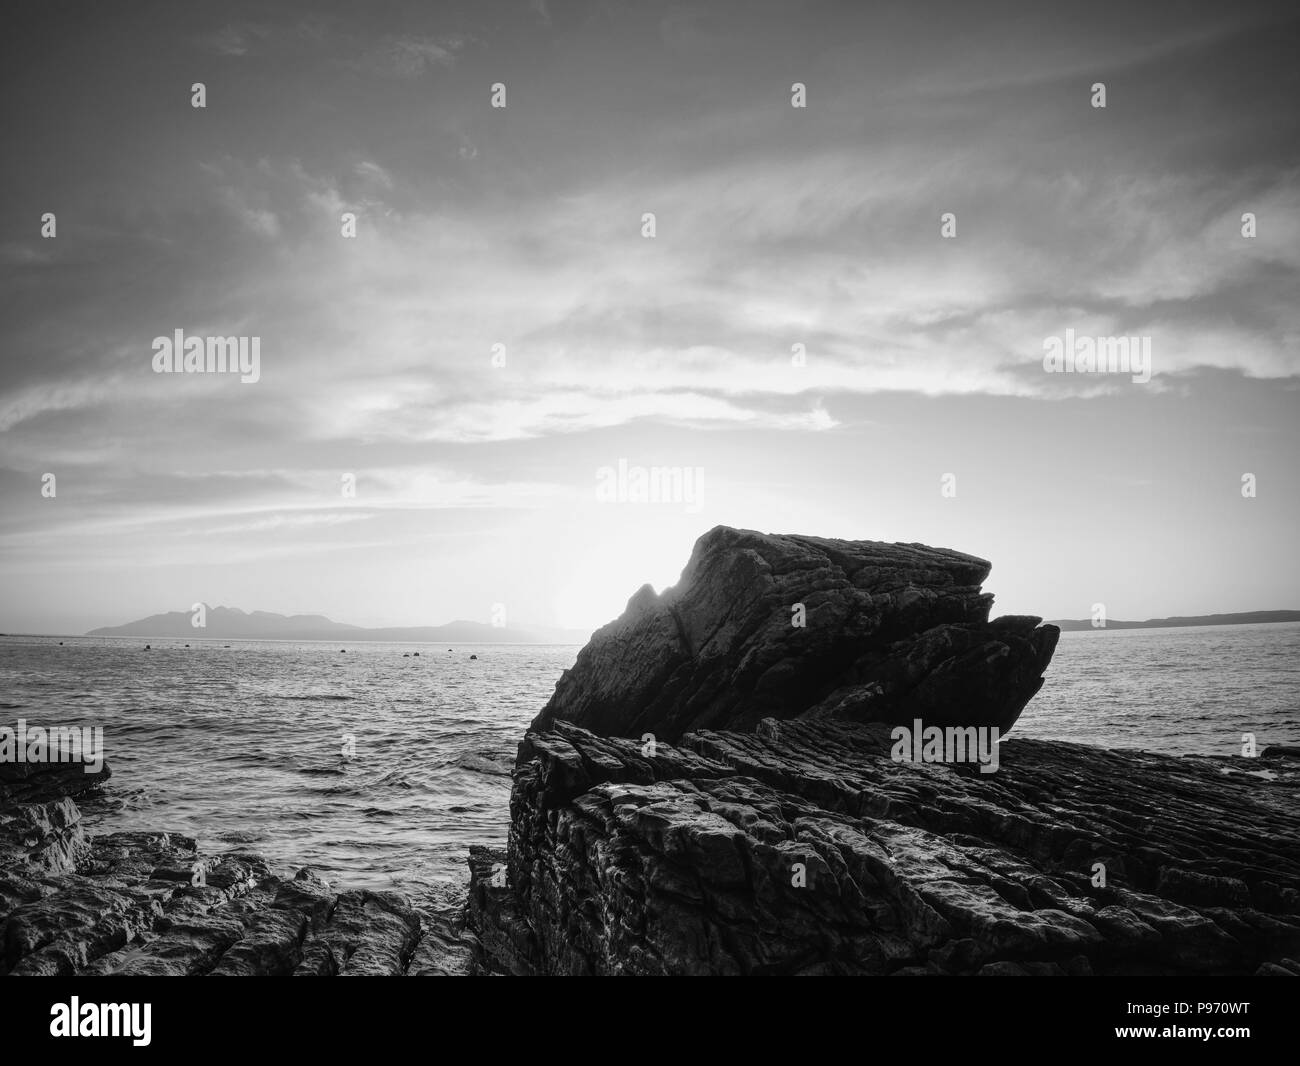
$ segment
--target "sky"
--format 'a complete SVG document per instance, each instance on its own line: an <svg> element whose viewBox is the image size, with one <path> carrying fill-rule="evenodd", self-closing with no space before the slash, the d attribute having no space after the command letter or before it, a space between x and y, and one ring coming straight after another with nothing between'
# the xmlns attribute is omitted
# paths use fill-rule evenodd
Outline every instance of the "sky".
<svg viewBox="0 0 1300 1066"><path fill-rule="evenodd" d="M1293 4L700 3L535 0L505 3L20 5L7 15L7 57L0 71L0 631L76 633L202 602L375 625L439 624L456 618L590 629L614 618L641 584L672 585L699 535L714 526L941 545L991 559L995 612L1120 619L1299 607L1300 438L1300 18ZM258 338L258 375L156 372L154 338L184 335ZM1150 353L1150 375L1047 371L1043 353L1069 329L1076 338L1128 338ZM638 495L638 477L656 467L675 472L677 489Z"/></svg>

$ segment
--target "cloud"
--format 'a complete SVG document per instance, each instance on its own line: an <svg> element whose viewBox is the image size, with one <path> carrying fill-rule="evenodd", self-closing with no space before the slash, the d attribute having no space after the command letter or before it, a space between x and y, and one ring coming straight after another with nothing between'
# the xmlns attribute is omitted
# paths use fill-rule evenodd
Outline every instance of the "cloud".
<svg viewBox="0 0 1300 1066"><path fill-rule="evenodd" d="M361 54L358 59L349 61L354 68L366 72L403 80L412 80L432 72L450 69L455 66L459 53L471 42L469 37L459 34L435 36L399 36L387 37Z"/></svg>
<svg viewBox="0 0 1300 1066"><path fill-rule="evenodd" d="M207 50L217 55L238 57L251 54L258 40L267 36L269 29L263 25L248 23L229 24L201 38L200 43Z"/></svg>
<svg viewBox="0 0 1300 1066"><path fill-rule="evenodd" d="M364 160L355 164L354 171L363 181L375 183L386 190L391 190L393 186L393 180L389 173L381 166L376 163Z"/></svg>
<svg viewBox="0 0 1300 1066"><path fill-rule="evenodd" d="M0 264L5 266L22 267L41 265L52 263L53 257L49 251L14 242L6 242L0 245Z"/></svg>
<svg viewBox="0 0 1300 1066"><path fill-rule="evenodd" d="M751 96L627 132L615 125L596 131L628 152L578 172L546 124L515 129L507 159L497 129L453 108L428 148L377 135L373 152L342 148L333 130L301 157L254 150L206 159L183 194L152 206L146 230L167 237L165 248L129 246L107 233L79 245L148 282L83 298L60 286L60 322L15 332L36 357L4 371L11 389L0 409L0 426L25 429L19 448L50 448L60 417L82 411L128 443L201 419L222 434L332 442L485 442L562 437L644 423L818 434L840 426L839 397L887 392L1055 397L1117 393L1124 382L1043 374L1042 339L1068 328L1097 335L1152 335L1160 380L1207 365L1270 378L1300 374L1293 286L1300 268L1300 211L1295 168L1269 162L1184 173L1105 139L1077 158L1015 152L1014 145L1047 132L1033 107L1013 140L964 128L931 101L894 94L863 114L858 82L823 83L798 144L786 139L789 107ZM263 381L241 393L213 381L163 380L147 373L148 338L175 327L263 337ZM450 33L367 36L335 25L318 35L335 53L367 56L372 69L403 80L446 69L464 56L473 38ZM683 12L665 17L666 32L686 50L712 47L725 28ZM75 323L94 322L98 343L69 355ZM271 40L270 30L234 26L223 41ZM338 217L349 210L362 217L357 240L341 238ZM129 417L138 402L164 405L152 427ZM115 233L141 233L141 218L113 219L111 203L104 213ZM0 260L13 270L30 261L22 245L6 245ZM1239 231L1242 210L1258 213L1259 236L1245 241ZM939 215L956 212L958 238L941 239ZM640 238L642 212L656 212L658 237ZM506 367L490 366L494 343L508 347ZM846 117L860 114L861 136L844 137ZM1202 133L1210 144L1232 134L1211 123ZM493 164L468 168L440 164L481 157ZM791 362L792 345L805 345L806 365Z"/></svg>

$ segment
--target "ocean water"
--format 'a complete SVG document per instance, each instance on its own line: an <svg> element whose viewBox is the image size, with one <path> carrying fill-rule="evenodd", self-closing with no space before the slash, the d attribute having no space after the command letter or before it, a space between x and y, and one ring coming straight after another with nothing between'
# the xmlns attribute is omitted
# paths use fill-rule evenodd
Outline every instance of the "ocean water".
<svg viewBox="0 0 1300 1066"><path fill-rule="evenodd" d="M218 641L174 641L97 638L0 637L0 723L103 726L105 749L114 776L100 796L81 805L91 831L164 829L196 836L206 852L241 846L259 852L285 871L312 864L330 881L356 887L393 888L419 896L464 880L466 848L472 843L503 844L508 820L509 768L524 727L548 699L560 674L576 657L578 646L430 646ZM1300 742L1300 623L1291 624L1063 634L1043 689L1023 713L1014 734L1174 753L1232 754L1240 751L1242 733L1254 733L1260 745ZM353 754L341 754L349 734Z"/></svg>
<svg viewBox="0 0 1300 1066"><path fill-rule="evenodd" d="M519 739L579 650L577 646L447 646L216 641L149 639L98 638L0 638L0 722L25 718L29 725L101 725L112 778L99 798L80 804L91 831L163 829L196 836L205 852L243 846L290 870L310 864L330 881L352 887L395 888L417 895L436 883L464 879L467 845L505 843L510 783L508 774ZM352 755L341 754L350 735Z"/></svg>
<svg viewBox="0 0 1300 1066"><path fill-rule="evenodd" d="M1062 634L1041 691L1029 702L1011 735L1072 741L1114 748L1134 748L1174 754L1241 755L1244 733L1253 734L1260 749L1270 744L1300 744L1300 622L1136 630L1096 630Z"/></svg>

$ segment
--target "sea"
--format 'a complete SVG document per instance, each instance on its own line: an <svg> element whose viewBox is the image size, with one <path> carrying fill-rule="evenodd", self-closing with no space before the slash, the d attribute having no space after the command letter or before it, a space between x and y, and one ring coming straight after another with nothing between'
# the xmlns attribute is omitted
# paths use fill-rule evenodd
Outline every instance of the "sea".
<svg viewBox="0 0 1300 1066"><path fill-rule="evenodd" d="M89 831L166 830L196 837L207 854L237 848L261 853L284 873L307 865L341 886L438 895L464 883L468 845L505 843L512 763L520 738L580 649L574 646L354 644L150 639L121 638L0 636L0 725L101 726L112 778L98 796L81 803ZM1248 735L1258 746L1300 743L1300 622L1256 625L1063 633L1042 690L1028 705L1011 735L1171 753L1240 754Z"/></svg>

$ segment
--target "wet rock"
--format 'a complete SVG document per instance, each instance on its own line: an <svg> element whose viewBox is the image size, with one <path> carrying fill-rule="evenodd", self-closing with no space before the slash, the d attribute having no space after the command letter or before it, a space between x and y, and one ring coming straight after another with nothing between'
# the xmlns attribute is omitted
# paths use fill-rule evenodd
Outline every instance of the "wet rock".
<svg viewBox="0 0 1300 1066"><path fill-rule="evenodd" d="M1300 745L1270 745L1260 753L1260 758L1272 760L1300 760Z"/></svg>
<svg viewBox="0 0 1300 1066"><path fill-rule="evenodd" d="M326 881L310 868L300 869L293 879L279 884L276 889L272 904L275 908L300 911L306 915L312 930L322 930L333 911L337 897Z"/></svg>
<svg viewBox="0 0 1300 1066"><path fill-rule="evenodd" d="M50 802L23 804L0 810L0 867L6 874L29 878L72 871L88 849L88 838L82 826L79 808L67 797Z"/></svg>
<svg viewBox="0 0 1300 1066"><path fill-rule="evenodd" d="M525 976L548 971L537 952L538 942L529 921L521 907L522 897L508 881L507 852L473 845L470 850L471 889L467 907L468 925L475 938L476 950L474 959L476 972L489 975Z"/></svg>
<svg viewBox="0 0 1300 1066"><path fill-rule="evenodd" d="M20 804L45 803L67 797L75 798L97 790L111 777L111 772L106 762L97 770L91 769L90 765L82 762L20 762L0 761L0 812Z"/></svg>
<svg viewBox="0 0 1300 1066"><path fill-rule="evenodd" d="M249 920L240 939L229 948L210 971L211 975L226 976L291 975L302 962L302 947L309 925L308 916L300 911L280 910L268 910L256 914Z"/></svg>
<svg viewBox="0 0 1300 1066"><path fill-rule="evenodd" d="M406 971L409 976L469 976L475 972L475 960L479 950L477 939L467 926L464 892L449 890L443 898L429 901L421 914L422 935Z"/></svg>
<svg viewBox="0 0 1300 1066"><path fill-rule="evenodd" d="M420 921L408 901L394 893L374 893L366 891L347 891L339 896L328 920L320 931L311 935L303 947L302 960L293 973L299 976L342 976L393 975L405 972L419 937Z"/></svg>

